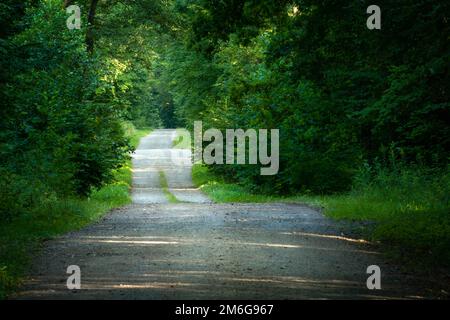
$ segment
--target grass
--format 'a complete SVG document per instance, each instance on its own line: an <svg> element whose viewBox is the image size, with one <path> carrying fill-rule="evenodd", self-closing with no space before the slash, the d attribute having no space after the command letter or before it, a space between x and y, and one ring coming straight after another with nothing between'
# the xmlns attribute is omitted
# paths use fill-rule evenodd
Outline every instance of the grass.
<svg viewBox="0 0 450 320"><path fill-rule="evenodd" d="M176 129L177 135L177 136L173 141L171 146L175 149L187 149L191 148L191 140L190 133L185 129Z"/></svg>
<svg viewBox="0 0 450 320"><path fill-rule="evenodd" d="M6 225L0 225L0 299L4 299L19 286L24 275L30 265L31 257L38 250L43 241L73 230L77 230L97 220L110 210L130 203L131 199L129 194L132 179L131 160L128 160L121 169L114 172L115 182L93 192L89 199L61 199L47 202L46 204L23 215ZM150 133L149 129L137 130L127 124L126 131L131 140L131 144L136 147L142 137Z"/></svg>
<svg viewBox="0 0 450 320"><path fill-rule="evenodd" d="M257 194L251 192L242 186L227 182L211 173L204 165L193 165L193 180L195 185L200 188L217 203L230 202L284 202L303 203L322 208L325 215L338 220L342 219L358 221L374 221L374 227L366 230L362 235L373 241L378 241L385 245L387 253L403 262L418 264L423 268L444 267L450 267L450 177L448 171L433 172L421 169L403 169L394 173L381 170L364 181L356 181L353 191L346 194L321 196L309 195L280 196Z"/></svg>
<svg viewBox="0 0 450 320"><path fill-rule="evenodd" d="M180 203L180 201L169 191L168 184L165 174L163 171L159 171L159 181L163 192L170 203Z"/></svg>
<svg viewBox="0 0 450 320"><path fill-rule="evenodd" d="M205 165L195 164L192 170L192 178L195 186L199 187L204 192L215 202L219 203L234 202L243 202L250 203L269 202L278 201L282 198L271 196L252 193L242 186L226 182L224 179L211 173Z"/></svg>

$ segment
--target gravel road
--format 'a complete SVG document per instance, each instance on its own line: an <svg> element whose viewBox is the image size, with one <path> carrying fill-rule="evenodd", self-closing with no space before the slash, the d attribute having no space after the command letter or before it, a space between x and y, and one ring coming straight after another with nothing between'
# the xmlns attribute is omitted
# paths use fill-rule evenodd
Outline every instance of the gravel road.
<svg viewBox="0 0 450 320"><path fill-rule="evenodd" d="M192 186L190 151L171 149L176 130L157 130L142 140L133 160L134 172L133 205L111 211L100 221L81 230L47 242L35 261L32 269L20 292L13 298L20 299L357 299L422 298L427 291L420 285L426 280L401 272L399 268L388 263L373 245L358 240L351 236L351 225L330 220L317 211L306 206L293 204L214 204L203 194ZM66 286L68 265L78 265L81 269L81 290L68 290ZM366 286L368 265L378 265L381 269L381 290L368 290ZM169 203L159 185L159 171L164 171L171 191L183 203Z"/></svg>

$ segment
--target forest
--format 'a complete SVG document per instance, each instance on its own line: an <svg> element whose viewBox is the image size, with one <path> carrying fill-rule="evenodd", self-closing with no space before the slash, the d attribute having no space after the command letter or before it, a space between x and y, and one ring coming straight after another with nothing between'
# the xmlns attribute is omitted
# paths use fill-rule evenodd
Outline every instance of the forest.
<svg viewBox="0 0 450 320"><path fill-rule="evenodd" d="M112 208L129 202L130 158L140 136L155 128L185 128L193 131L194 121L202 121L204 128L280 129L280 161L278 175L260 176L261 165L215 165L194 167L194 180L217 201L302 201L323 207L326 214L337 219L372 220L378 223L364 235L402 249L396 254L419 257L426 266L450 267L449 83L450 51L449 2L442 0L379 0L375 3L381 8L381 30L369 30L366 25L368 1L334 0L143 0L139 1L103 0L3 0L0 5L0 297L16 286L27 265L29 249L43 239L83 226ZM71 14L65 9L76 4L81 10L81 28L69 29L66 23Z"/></svg>

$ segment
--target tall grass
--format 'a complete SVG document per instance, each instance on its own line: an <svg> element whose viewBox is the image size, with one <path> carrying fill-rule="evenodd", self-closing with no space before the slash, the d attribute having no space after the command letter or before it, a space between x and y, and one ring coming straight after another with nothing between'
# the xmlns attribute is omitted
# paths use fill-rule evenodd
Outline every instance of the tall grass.
<svg viewBox="0 0 450 320"><path fill-rule="evenodd" d="M326 214L334 218L339 219L371 220L378 223L371 236L372 239L381 241L397 248L396 252L406 256L420 256L424 258L426 263L436 263L450 265L450 205L449 201L450 189L450 175L448 170L417 167L403 167L393 169L373 168L367 168L358 176L353 189L349 194L327 198L324 202Z"/></svg>

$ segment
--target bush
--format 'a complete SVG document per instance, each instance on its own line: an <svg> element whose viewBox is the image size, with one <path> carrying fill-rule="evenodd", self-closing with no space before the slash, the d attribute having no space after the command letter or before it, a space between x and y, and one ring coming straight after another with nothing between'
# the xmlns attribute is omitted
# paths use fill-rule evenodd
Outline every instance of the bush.
<svg viewBox="0 0 450 320"><path fill-rule="evenodd" d="M97 188L112 180L111 172L123 163L131 149L121 126L121 106L113 103L112 88L104 89L109 85L100 80L102 76L95 58L89 56L85 49L83 33L69 30L65 27L66 17L60 1L41 1L34 7L27 7L23 21L23 30L8 38L6 47L8 60L7 73L10 77L0 87L0 91L6 103L1 112L0 165L7 173L2 183L7 184L14 179L8 195L4 194L5 199L13 194L22 194L27 203L44 189L48 194L55 193L60 196L78 195L87 196L93 188ZM22 188L22 181L26 181L28 185Z"/></svg>

